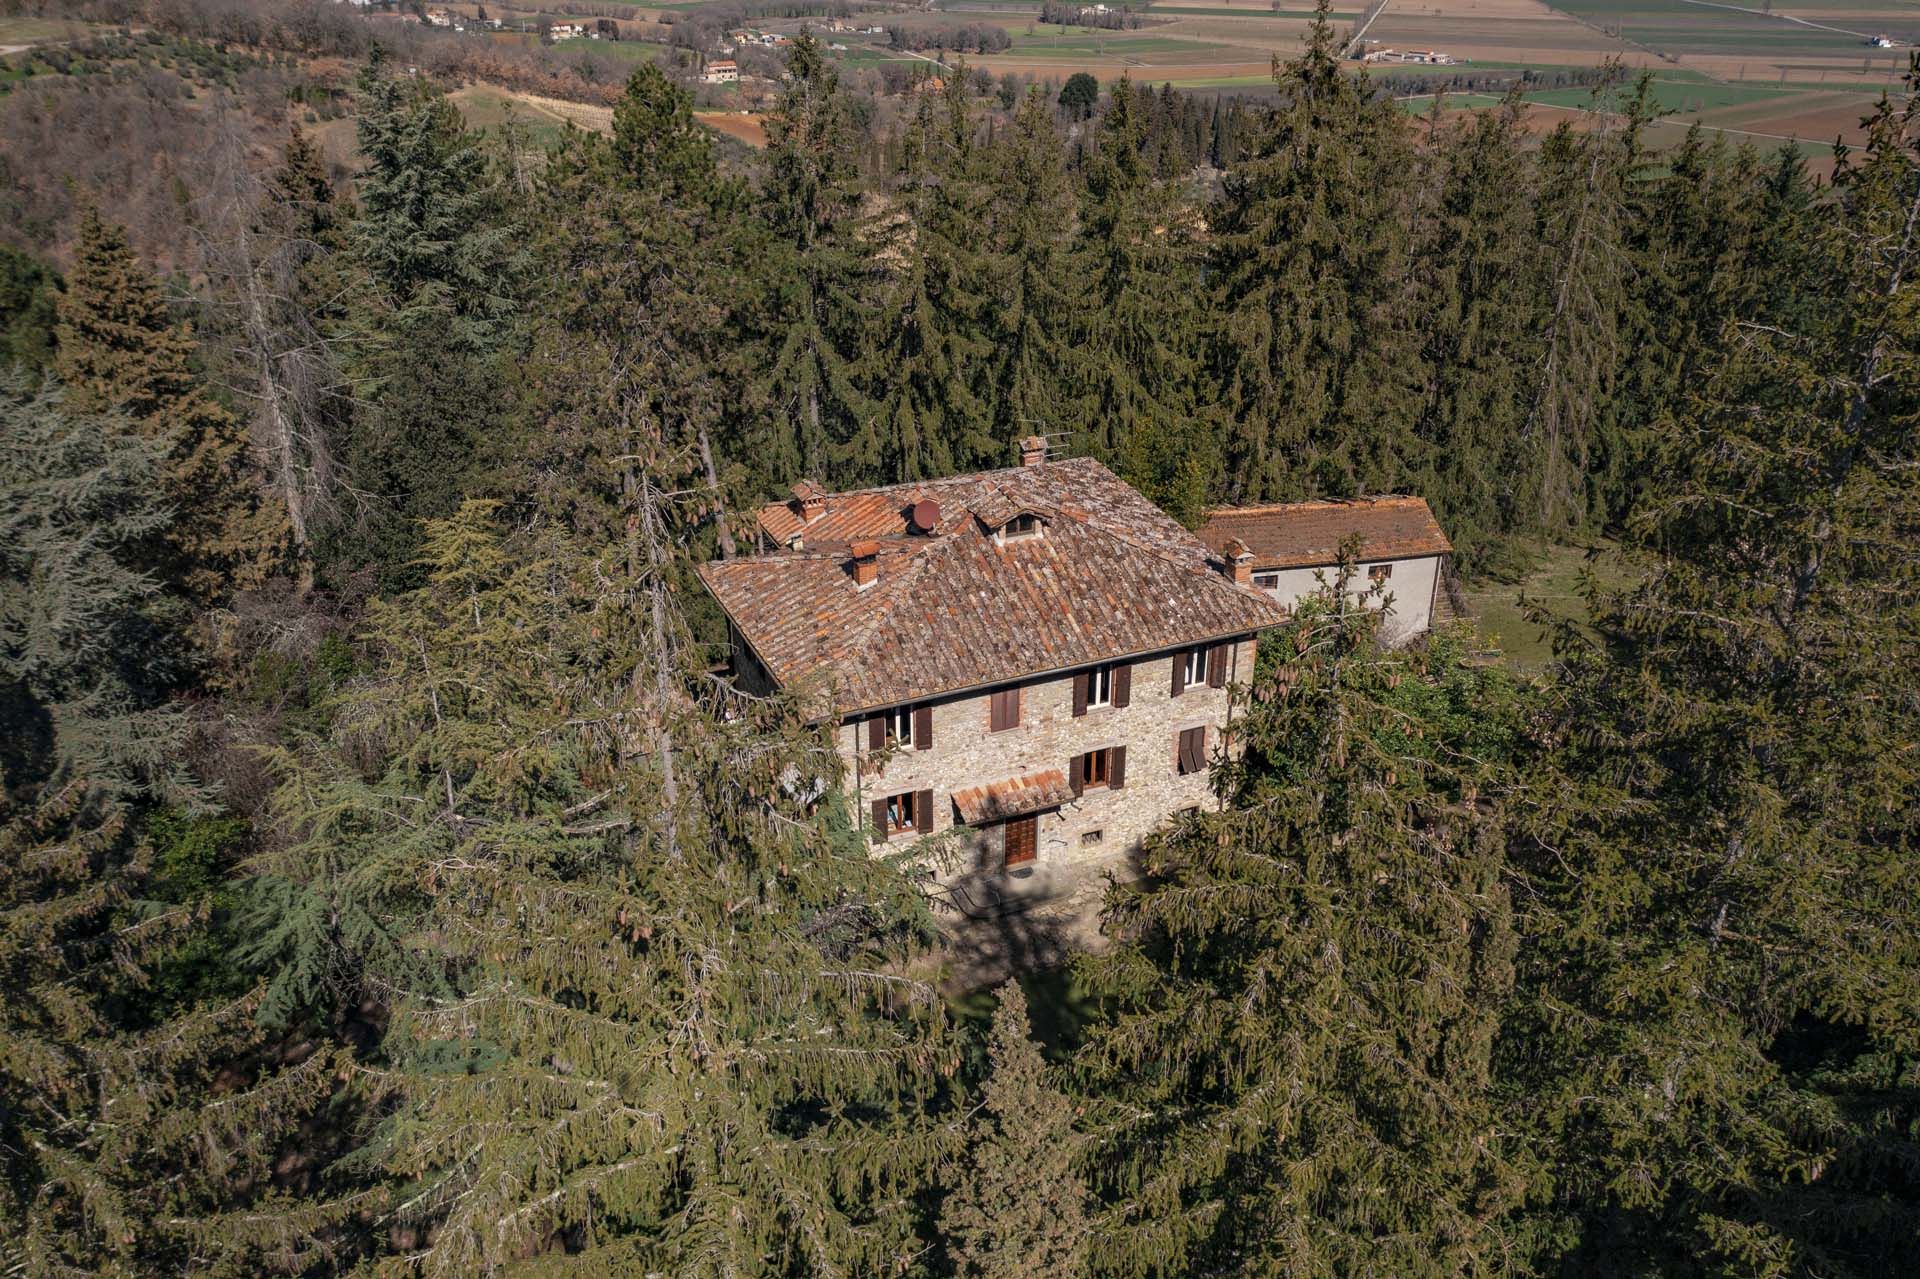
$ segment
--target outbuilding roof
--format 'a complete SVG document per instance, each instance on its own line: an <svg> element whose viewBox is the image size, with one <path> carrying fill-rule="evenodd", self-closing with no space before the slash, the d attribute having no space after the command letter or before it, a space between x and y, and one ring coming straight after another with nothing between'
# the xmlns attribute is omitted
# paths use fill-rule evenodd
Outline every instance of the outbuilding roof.
<svg viewBox="0 0 1920 1279"><path fill-rule="evenodd" d="M1222 553L1236 539L1252 552L1254 570L1328 566L1338 563L1340 546L1351 538L1359 538L1358 558L1365 560L1399 559L1451 553L1452 547L1423 498L1408 496L1384 496L1346 500L1330 500L1213 510L1197 535L1206 545Z"/></svg>
<svg viewBox="0 0 1920 1279"><path fill-rule="evenodd" d="M773 552L702 565L700 576L758 659L780 686L817 686L827 712L843 714L1028 678L1035 675L1252 633L1285 621L1285 611L1263 592L1233 583L1204 544L1094 459L1079 458L917 483L805 499L814 503L811 520L800 498L762 508L758 523ZM849 544L855 540L876 542L877 579L864 587L854 581ZM1037 533L1001 537L1008 517L1039 515Z"/></svg>

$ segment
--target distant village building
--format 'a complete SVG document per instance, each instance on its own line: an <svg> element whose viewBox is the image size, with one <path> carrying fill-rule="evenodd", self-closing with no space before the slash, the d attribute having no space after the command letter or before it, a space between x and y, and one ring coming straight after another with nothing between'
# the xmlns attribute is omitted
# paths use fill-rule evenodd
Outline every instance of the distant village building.
<svg viewBox="0 0 1920 1279"><path fill-rule="evenodd" d="M1343 545L1356 544L1357 591L1380 583L1392 611L1382 627L1382 638L1391 644L1411 640L1453 616L1445 589L1452 547L1424 499L1407 496L1217 509L1210 514L1197 536L1217 554L1243 553L1249 561L1252 584L1287 609L1333 580Z"/></svg>
<svg viewBox="0 0 1920 1279"><path fill-rule="evenodd" d="M549 29L550 38L556 42L568 39L581 38L588 34L585 25L572 23L553 23Z"/></svg>
<svg viewBox="0 0 1920 1279"><path fill-rule="evenodd" d="M729 84L739 82L740 75L737 63L730 60L716 60L708 63L701 77L702 82L708 84Z"/></svg>
<svg viewBox="0 0 1920 1279"><path fill-rule="evenodd" d="M757 514L759 553L703 565L699 574L729 620L734 680L746 692L792 689L834 731L851 803L874 844L889 848L944 835L956 845L955 882L973 883L992 902L1045 900L1062 883L1084 881L1090 865L1111 864L1172 817L1211 802L1211 769L1230 747L1231 687L1252 678L1256 635L1287 616L1270 592L1255 588L1250 559L1224 560L1093 458L1050 461L1044 440L1024 440L1019 468L836 494L808 481Z"/></svg>
<svg viewBox="0 0 1920 1279"><path fill-rule="evenodd" d="M1397 51L1388 47L1367 51L1362 58L1367 63L1439 65L1455 65L1460 61L1452 55L1434 50L1413 50Z"/></svg>
<svg viewBox="0 0 1920 1279"><path fill-rule="evenodd" d="M453 26L453 16L446 10L442 8L434 8L426 11L426 20L428 24L438 27L447 28Z"/></svg>

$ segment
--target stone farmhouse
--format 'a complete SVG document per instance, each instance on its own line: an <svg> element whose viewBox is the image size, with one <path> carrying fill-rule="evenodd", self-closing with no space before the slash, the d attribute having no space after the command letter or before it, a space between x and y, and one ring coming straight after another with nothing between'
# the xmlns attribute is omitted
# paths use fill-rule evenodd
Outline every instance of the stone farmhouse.
<svg viewBox="0 0 1920 1279"><path fill-rule="evenodd" d="M1230 747L1231 685L1251 679L1256 634L1285 620L1282 604L1252 583L1252 557L1224 560L1094 459L1051 460L1038 437L1026 440L1020 467L834 495L807 481L758 513L758 553L703 565L700 575L730 621L734 679L749 692L791 688L816 701L820 719L835 724L851 797L875 844L893 848L950 832L957 873L1022 881L1036 899L1125 853L1172 816L1210 801L1210 770Z"/></svg>
<svg viewBox="0 0 1920 1279"><path fill-rule="evenodd" d="M1356 566L1364 584L1381 583L1385 588L1379 601L1391 610L1380 632L1386 643L1406 643L1455 616L1449 593L1451 546L1424 499L1405 495L1369 498L1216 509L1196 535L1216 554L1250 556L1252 583L1287 609L1334 578L1343 544L1357 538Z"/></svg>

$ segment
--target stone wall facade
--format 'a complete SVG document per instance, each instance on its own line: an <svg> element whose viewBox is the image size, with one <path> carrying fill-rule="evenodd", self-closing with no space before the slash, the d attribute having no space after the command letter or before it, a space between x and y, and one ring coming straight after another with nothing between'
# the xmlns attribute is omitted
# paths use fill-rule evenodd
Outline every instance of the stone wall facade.
<svg viewBox="0 0 1920 1279"><path fill-rule="evenodd" d="M1074 716L1074 675L1089 668L1057 671L1019 684L1023 704L1018 726L990 732L990 688L931 701L931 748L890 748L877 760L868 749L868 716L850 718L836 732L856 815L869 826L872 801L896 794L932 791L933 829L892 834L882 842L889 852L964 825L952 798L955 792L1048 769L1069 770L1074 757L1113 746L1127 747L1123 786L1090 786L1075 800L1039 814L1036 859L1020 873L1042 891L1055 874L1130 851L1177 812L1211 804L1211 765L1184 775L1177 770L1180 732L1204 726L1209 760L1217 753L1234 713L1231 686L1252 681L1256 640L1249 635L1225 647L1227 687L1191 686L1173 695L1173 663L1185 660L1187 649L1133 658L1128 706L1089 707L1084 715ZM967 827L953 844L961 865L944 868L952 875L995 874L1004 867L1005 823Z"/></svg>

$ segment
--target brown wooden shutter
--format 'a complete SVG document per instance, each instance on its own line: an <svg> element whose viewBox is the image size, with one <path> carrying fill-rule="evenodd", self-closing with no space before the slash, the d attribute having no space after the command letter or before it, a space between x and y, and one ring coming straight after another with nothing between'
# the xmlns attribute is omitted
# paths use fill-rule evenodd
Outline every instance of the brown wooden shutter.
<svg viewBox="0 0 1920 1279"><path fill-rule="evenodd" d="M885 746L885 719L884 714L875 714L868 719L868 750L881 751Z"/></svg>
<svg viewBox="0 0 1920 1279"><path fill-rule="evenodd" d="M1070 788L1076 796L1081 795L1084 791L1084 756L1076 755L1071 759L1069 767L1069 780Z"/></svg>
<svg viewBox="0 0 1920 1279"><path fill-rule="evenodd" d="M1072 714L1076 717L1084 716L1087 712L1089 699L1089 673L1083 671L1072 678Z"/></svg>
<svg viewBox="0 0 1920 1279"><path fill-rule="evenodd" d="M913 715L913 731L915 748L919 750L930 750L933 743L931 704L924 704L915 708Z"/></svg>
<svg viewBox="0 0 1920 1279"><path fill-rule="evenodd" d="M1208 686L1214 688L1222 688L1226 685L1228 669L1230 648L1230 644L1219 644L1212 647L1208 656Z"/></svg>
<svg viewBox="0 0 1920 1279"><path fill-rule="evenodd" d="M1119 664L1113 670L1111 689L1111 703L1114 708L1128 707L1130 700L1131 664Z"/></svg>
<svg viewBox="0 0 1920 1279"><path fill-rule="evenodd" d="M934 825L933 792L930 788L917 793L914 804L914 819L915 829L922 834L931 832Z"/></svg>
<svg viewBox="0 0 1920 1279"><path fill-rule="evenodd" d="M1117 789L1124 787L1125 780L1126 746L1117 746L1109 749L1108 784L1110 788Z"/></svg>
<svg viewBox="0 0 1920 1279"><path fill-rule="evenodd" d="M884 797L873 801L871 806L872 822L875 832L878 842L886 842L888 836L887 801Z"/></svg>
<svg viewBox="0 0 1920 1279"><path fill-rule="evenodd" d="M1171 695L1177 697L1184 692L1186 685L1186 655L1185 650L1174 654L1172 662Z"/></svg>
<svg viewBox="0 0 1920 1279"><path fill-rule="evenodd" d="M1007 694L1003 691L989 694L990 719L989 728L993 733L1009 728L1007 721Z"/></svg>

